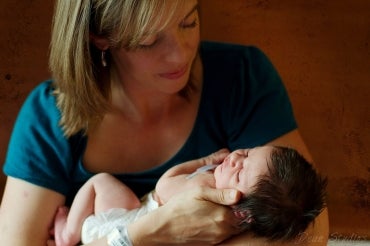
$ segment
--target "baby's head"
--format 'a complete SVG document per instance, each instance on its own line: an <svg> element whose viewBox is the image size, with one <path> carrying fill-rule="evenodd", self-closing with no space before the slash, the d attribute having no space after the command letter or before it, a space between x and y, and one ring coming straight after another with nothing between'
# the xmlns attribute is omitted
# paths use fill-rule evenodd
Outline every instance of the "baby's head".
<svg viewBox="0 0 370 246"><path fill-rule="evenodd" d="M241 225L244 229L249 230L257 236L262 236L274 240L278 239L289 240L294 238L304 231L325 206L325 197L327 180L319 175L307 161L294 149L283 147L264 146L251 149L233 151L215 171L216 188L235 188L239 190L243 193L243 197L237 205L233 206L234 212L242 221Z"/></svg>
<svg viewBox="0 0 370 246"><path fill-rule="evenodd" d="M260 176L267 174L269 171L268 163L271 157L272 152L275 148L271 146L264 146L262 147L257 147L250 149L240 149L236 150L229 154L219 166L215 169L214 173L216 188L233 188L238 190L244 194L248 194L257 182Z"/></svg>

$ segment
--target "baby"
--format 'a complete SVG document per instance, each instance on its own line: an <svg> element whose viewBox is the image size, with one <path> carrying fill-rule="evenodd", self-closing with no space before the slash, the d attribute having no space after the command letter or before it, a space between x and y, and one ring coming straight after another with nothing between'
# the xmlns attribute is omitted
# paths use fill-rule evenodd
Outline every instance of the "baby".
<svg viewBox="0 0 370 246"><path fill-rule="evenodd" d="M194 162L188 162L172 167L158 180L155 190L143 197L140 201L130 189L112 176L107 174L98 174L90 179L78 192L69 211L64 207L59 209L56 215L54 229L56 245L61 246L76 245L81 239L83 243L88 243L109 234L117 226L123 226L131 223L141 216L157 208L168 201L175 194L197 186L207 186L217 188L231 188L239 190L243 195L241 199L237 204L232 206L235 216L240 219L240 226L258 236L266 237L271 240L291 240L304 231L325 206L325 194L327 179L321 177L305 159L296 151L290 148L274 146L264 146L250 149L242 149L234 151L225 158L222 163L202 166Z"/></svg>

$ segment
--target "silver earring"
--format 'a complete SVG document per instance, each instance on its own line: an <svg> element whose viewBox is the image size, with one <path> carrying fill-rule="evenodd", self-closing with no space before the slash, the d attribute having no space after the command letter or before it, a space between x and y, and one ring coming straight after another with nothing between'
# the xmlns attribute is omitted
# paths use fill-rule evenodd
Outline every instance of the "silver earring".
<svg viewBox="0 0 370 246"><path fill-rule="evenodd" d="M101 63L103 67L107 67L108 65L106 59L106 51L103 50L101 53Z"/></svg>

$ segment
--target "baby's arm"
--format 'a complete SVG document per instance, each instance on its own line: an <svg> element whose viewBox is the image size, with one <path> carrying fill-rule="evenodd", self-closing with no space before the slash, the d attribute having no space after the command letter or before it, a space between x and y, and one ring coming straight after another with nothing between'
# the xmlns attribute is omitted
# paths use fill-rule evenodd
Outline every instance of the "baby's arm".
<svg viewBox="0 0 370 246"><path fill-rule="evenodd" d="M209 164L220 164L230 152L226 149L222 149L205 158L200 159L203 161L190 161L179 164L171 168L164 173L159 180L163 179L161 178L165 178L172 177L182 175L187 176L187 175L192 173L202 166Z"/></svg>
<svg viewBox="0 0 370 246"><path fill-rule="evenodd" d="M182 164L177 165L173 167L163 174L157 183L156 188L156 193L160 200L159 203L162 204L166 203L172 196L183 191L199 186L205 186L214 187L214 179L213 174L207 173L203 173L206 175L197 175L189 179L185 178L190 174L194 172L199 168L205 165L210 164L220 164L229 153L229 150L223 149L219 151L214 153L210 158L206 158L201 162L190 161ZM208 161L212 159L214 161Z"/></svg>

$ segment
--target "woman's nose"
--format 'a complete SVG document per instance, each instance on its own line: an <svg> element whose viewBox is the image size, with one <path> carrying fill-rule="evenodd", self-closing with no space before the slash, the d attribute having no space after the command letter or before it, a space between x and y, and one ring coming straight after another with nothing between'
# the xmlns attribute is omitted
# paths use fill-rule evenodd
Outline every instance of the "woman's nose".
<svg viewBox="0 0 370 246"><path fill-rule="evenodd" d="M166 61L173 63L178 63L183 64L186 60L186 42L181 32L172 32L168 37L167 41L166 50L166 58L165 56Z"/></svg>

